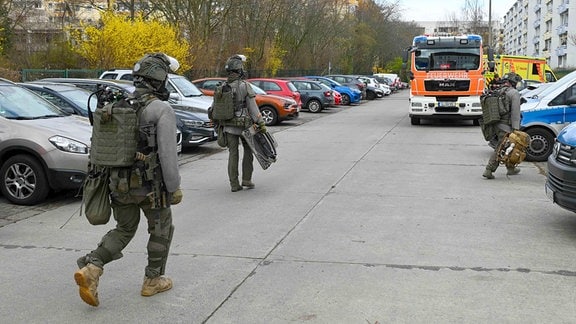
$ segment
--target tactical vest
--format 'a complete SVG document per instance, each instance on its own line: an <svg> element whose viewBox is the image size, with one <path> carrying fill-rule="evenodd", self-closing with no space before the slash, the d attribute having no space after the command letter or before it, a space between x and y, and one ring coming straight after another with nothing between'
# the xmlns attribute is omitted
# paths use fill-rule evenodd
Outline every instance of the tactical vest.
<svg viewBox="0 0 576 324"><path fill-rule="evenodd" d="M487 93L482 95L480 99L481 103L483 124L486 125L490 125L495 124L499 122L510 123L510 101L506 95L507 87L502 87L502 88L491 90Z"/></svg>
<svg viewBox="0 0 576 324"><path fill-rule="evenodd" d="M217 86L214 93L213 104L210 110L210 118L220 125L223 126L231 126L245 128L251 126L253 123L246 109L246 104L244 100L238 100L237 89L229 84L228 82L225 82L218 86Z"/></svg>
<svg viewBox="0 0 576 324"><path fill-rule="evenodd" d="M91 164L106 167L128 167L134 165L136 153L142 144L139 144L141 140L140 135L140 118L141 114L149 102L155 98L145 97L147 98L124 98L118 101L106 104L101 108L97 108L93 114L93 125L91 142L90 159Z"/></svg>

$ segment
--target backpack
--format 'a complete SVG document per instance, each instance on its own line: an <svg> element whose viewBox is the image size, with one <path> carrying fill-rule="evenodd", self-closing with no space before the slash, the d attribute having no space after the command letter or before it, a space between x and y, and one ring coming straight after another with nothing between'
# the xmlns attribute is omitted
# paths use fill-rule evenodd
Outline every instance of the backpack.
<svg viewBox="0 0 576 324"><path fill-rule="evenodd" d="M89 166L88 175L83 185L82 202L87 219L93 225L107 224L111 216L110 185L111 174L121 168L134 166L140 138L140 116L149 102L156 98L141 100L134 98L122 98L118 100L107 103L93 112L89 109L89 118L93 127L92 131Z"/></svg>
<svg viewBox="0 0 576 324"><path fill-rule="evenodd" d="M500 145L497 150L498 154L498 159L502 165L503 163L508 167L514 167L519 164L525 159L526 155L526 151L530 143L530 136L526 133L518 130L514 130L513 132L506 134Z"/></svg>
<svg viewBox="0 0 576 324"><path fill-rule="evenodd" d="M236 89L230 86L226 81L217 86L214 92L212 109L211 110L211 117L214 121L219 122L228 120L233 119L236 105Z"/></svg>
<svg viewBox="0 0 576 324"><path fill-rule="evenodd" d="M480 98L482 110L482 117L484 125L490 125L495 124L502 120L509 114L510 110L510 103L508 98L506 95L507 87L502 87L497 89L491 90L481 96Z"/></svg>

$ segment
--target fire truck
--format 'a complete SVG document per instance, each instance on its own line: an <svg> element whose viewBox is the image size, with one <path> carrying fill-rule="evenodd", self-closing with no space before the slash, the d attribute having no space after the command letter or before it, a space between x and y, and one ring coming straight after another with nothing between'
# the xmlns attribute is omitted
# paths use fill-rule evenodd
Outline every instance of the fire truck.
<svg viewBox="0 0 576 324"><path fill-rule="evenodd" d="M422 119L437 119L442 120L449 119L472 120L475 125L479 125L479 120L482 116L480 97L485 87L483 72L483 48L481 35L471 35L447 36L432 36L424 35L415 37L411 47L404 52L403 57L404 67L409 63L410 87L409 114L412 125L419 125Z"/></svg>

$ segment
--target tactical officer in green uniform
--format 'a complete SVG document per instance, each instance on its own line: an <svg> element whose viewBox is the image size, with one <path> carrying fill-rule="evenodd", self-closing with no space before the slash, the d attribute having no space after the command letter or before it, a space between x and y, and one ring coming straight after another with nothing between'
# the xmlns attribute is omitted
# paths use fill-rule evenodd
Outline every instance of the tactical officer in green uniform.
<svg viewBox="0 0 576 324"><path fill-rule="evenodd" d="M504 75L501 79L503 89L508 100L506 100L509 104L509 108L508 112L500 116L500 120L494 127L498 142L490 158L483 174L483 177L487 179L494 179L493 171L494 173L499 166L498 153L498 149L506 134L520 129L521 115L520 109L521 101L520 103L521 98L520 94L516 88L517 83L521 81L522 79L519 75L513 72L511 72ZM507 167L507 175L515 175L519 173L520 169L516 167Z"/></svg>
<svg viewBox="0 0 576 324"><path fill-rule="evenodd" d="M147 247L148 255L148 264L145 268L145 274L141 292L141 296L151 296L172 288L172 280L164 276L165 268L174 229L170 205L179 203L182 197L178 167L175 113L169 104L160 100L167 100L169 95L165 85L169 73L175 71L179 65L176 60L162 53L148 54L135 64L133 71L135 89L135 97L148 103L140 115L140 140L137 157L141 162L135 162L134 167L120 168L111 168L110 173L110 184L113 216L117 223L116 228L109 231L101 240L96 249L76 261L80 269L74 274L81 298L87 303L93 306L99 306L97 286L105 264L122 257L122 251L135 235L140 221L140 210L142 210L148 222L148 231L150 235ZM154 182L144 177L145 173L154 174Z"/></svg>
<svg viewBox="0 0 576 324"><path fill-rule="evenodd" d="M224 122L224 134L226 137L226 145L229 151L228 170L228 174L232 192L236 192L246 187L250 189L254 188L255 184L251 181L253 170L253 154L249 146L241 135L243 130L256 124L261 132L266 132L266 127L255 100L255 93L248 82L244 80L243 62L247 61L244 55L234 55L227 60L225 67L227 74L227 82L233 88L236 95L237 105L242 108L235 111L235 117L230 121ZM239 180L239 147L241 141L243 148L242 171L242 180L240 184Z"/></svg>

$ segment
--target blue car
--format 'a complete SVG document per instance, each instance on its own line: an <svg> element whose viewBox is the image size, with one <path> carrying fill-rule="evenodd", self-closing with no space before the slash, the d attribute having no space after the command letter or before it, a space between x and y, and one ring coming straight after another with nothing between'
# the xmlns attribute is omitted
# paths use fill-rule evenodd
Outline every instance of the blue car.
<svg viewBox="0 0 576 324"><path fill-rule="evenodd" d="M333 80L326 77L318 76L305 76L305 78L311 79L322 83L339 92L342 96L342 105L350 105L354 103L360 103L361 99L361 92L357 89L353 89L349 87L341 85L341 84Z"/></svg>

